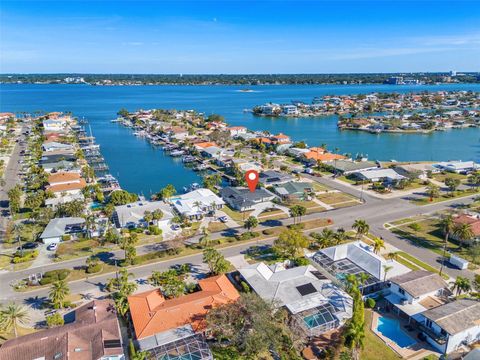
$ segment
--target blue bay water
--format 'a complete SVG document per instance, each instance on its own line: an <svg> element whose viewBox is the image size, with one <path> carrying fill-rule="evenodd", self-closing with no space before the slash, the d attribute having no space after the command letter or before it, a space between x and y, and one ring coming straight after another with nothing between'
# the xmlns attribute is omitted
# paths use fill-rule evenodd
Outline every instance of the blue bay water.
<svg viewBox="0 0 480 360"><path fill-rule="evenodd" d="M303 85L253 86L253 92L240 92L241 86L122 86L100 87L84 85L64 85L2 84L0 88L0 111L24 112L43 111L72 111L77 117L85 117L89 122L113 175L118 177L123 188L135 192L149 195L169 183L173 184L179 189L186 185L200 181L196 173L183 167L181 162L164 155L162 151L151 146L145 140L134 137L130 130L111 122L120 108L124 107L131 111L142 108L193 109L209 114L216 113L223 115L228 123L235 125L243 125L253 130L267 130L273 133L284 132L297 141L306 141L310 146L326 143L330 149L339 148L342 153L367 153L370 159L387 160L448 160L453 159L480 160L480 131L475 128L452 130L425 135L380 134L376 135L360 132L339 131L336 126L336 116L312 118L292 119L279 118L275 119L257 117L242 111L269 101L283 103L295 100L310 102L314 97L331 94L339 95L378 92L412 92L446 90L465 90L480 91L480 84L465 84L422 86L362 85Z"/></svg>

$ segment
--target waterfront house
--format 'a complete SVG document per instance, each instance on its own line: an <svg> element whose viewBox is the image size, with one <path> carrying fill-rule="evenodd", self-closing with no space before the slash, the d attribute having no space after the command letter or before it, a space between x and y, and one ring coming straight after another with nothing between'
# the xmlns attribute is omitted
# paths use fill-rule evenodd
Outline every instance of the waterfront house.
<svg viewBox="0 0 480 360"><path fill-rule="evenodd" d="M208 146L210 147L203 148L201 151L201 155L207 158L212 158L216 159L222 156L225 152L226 151L222 148L215 146Z"/></svg>
<svg viewBox="0 0 480 360"><path fill-rule="evenodd" d="M295 267L287 269L281 264L275 264L268 266L262 262L239 269L241 276L260 297L269 302L273 302L277 307L285 307L303 331L309 336L317 336L323 333L341 326L352 316L352 310L353 300L348 294L336 286L325 276L310 265Z"/></svg>
<svg viewBox="0 0 480 360"><path fill-rule="evenodd" d="M243 134L246 134L247 132L247 128L242 126L234 126L232 127L225 128L229 133L231 137L237 137Z"/></svg>
<svg viewBox="0 0 480 360"><path fill-rule="evenodd" d="M78 194L67 195L67 194L57 197L49 198L45 199L45 207L49 208L56 209L58 205L59 205L74 201L79 201L84 202L85 199L82 193L78 193Z"/></svg>
<svg viewBox="0 0 480 360"><path fill-rule="evenodd" d="M389 293L386 298L391 305L396 311L400 315L407 318L419 319L419 314L431 308L443 305L451 293L448 288L448 285L438 274L423 270L416 270L389 279L390 284Z"/></svg>
<svg viewBox="0 0 480 360"><path fill-rule="evenodd" d="M240 171L245 172L250 170L254 170L260 173L263 169L263 167L260 163L249 160L247 159L235 158L231 160L235 167L237 167Z"/></svg>
<svg viewBox="0 0 480 360"><path fill-rule="evenodd" d="M74 150L72 145L70 144L66 144L54 141L50 142L46 142L42 144L42 149L47 153L49 153L55 151L72 151Z"/></svg>
<svg viewBox="0 0 480 360"><path fill-rule="evenodd" d="M418 178L424 180L428 179L428 174L430 173L434 174L439 172L440 170L431 164L425 163L414 163L412 164L407 164L395 166L394 169L396 172L403 176L411 178Z"/></svg>
<svg viewBox="0 0 480 360"><path fill-rule="evenodd" d="M303 161L307 163L308 164L315 165L319 162L325 163L332 162L336 160L339 160L347 158L343 155L325 152L321 152L319 148L315 148L315 150L309 149L312 150L307 153L303 154Z"/></svg>
<svg viewBox="0 0 480 360"><path fill-rule="evenodd" d="M40 238L44 244L48 245L54 243L59 243L62 239L63 236L68 235L74 236L81 233L85 232L85 219L80 217L66 217L62 218L55 218L49 221L49 222L40 236Z"/></svg>
<svg viewBox="0 0 480 360"><path fill-rule="evenodd" d="M83 360L124 360L122 336L113 301L109 300L93 300L77 308L65 317L66 319L73 318L72 322L59 326L11 339L4 342L0 348L0 360L44 360L49 359L60 360L64 359Z"/></svg>
<svg viewBox="0 0 480 360"><path fill-rule="evenodd" d="M154 222L159 228L167 229L173 216L171 207L162 201L153 201L139 200L141 201L133 202L128 204L116 206L113 215L113 222L117 228L129 228L146 227L150 224L145 221L144 216L147 211L151 213L155 211L160 211L163 215L161 219Z"/></svg>
<svg viewBox="0 0 480 360"><path fill-rule="evenodd" d="M283 201L306 200L310 200L314 194L314 190L312 184L307 182L298 182L291 181L281 184L275 185L272 190L279 196L281 197Z"/></svg>
<svg viewBox="0 0 480 360"><path fill-rule="evenodd" d="M59 120L55 119L51 119L47 120L43 121L44 132L64 132L66 129L66 122L64 121Z"/></svg>
<svg viewBox="0 0 480 360"><path fill-rule="evenodd" d="M300 158L305 154L311 151L309 150L311 149L307 149L290 147L286 152L289 155L294 157L295 158Z"/></svg>
<svg viewBox="0 0 480 360"><path fill-rule="evenodd" d="M262 172L259 175L259 181L266 186L280 184L282 184L290 181L294 178L289 174L277 171L271 170L267 170Z"/></svg>
<svg viewBox="0 0 480 360"><path fill-rule="evenodd" d="M81 173L81 169L74 162L63 160L55 162L48 162L40 163L40 166L48 173L52 173L60 171L69 172Z"/></svg>
<svg viewBox="0 0 480 360"><path fill-rule="evenodd" d="M210 189L201 188L176 197L171 199L173 207L180 215L189 219L200 219L204 216L210 213L215 213L215 211L222 208L225 203L222 199L215 194Z"/></svg>
<svg viewBox="0 0 480 360"><path fill-rule="evenodd" d="M465 345L469 345L474 343L480 341L480 302L476 300L464 299L460 299L428 310L420 314L420 318L418 322L420 325L420 329L426 337L427 342L443 354L448 354L455 351Z"/></svg>
<svg viewBox="0 0 480 360"><path fill-rule="evenodd" d="M47 153L43 154L40 160L40 164L49 163L59 162L62 161L74 162L78 159L73 155L69 154L50 154Z"/></svg>
<svg viewBox="0 0 480 360"><path fill-rule="evenodd" d="M271 116L276 116L280 114L281 112L281 106L277 104L269 103L271 104L266 104L259 107L260 112L262 115Z"/></svg>
<svg viewBox="0 0 480 360"><path fill-rule="evenodd" d="M397 276L410 272L410 269L394 260L385 260L382 256L375 254L372 247L361 241L356 241L323 249L315 253L312 257L313 261L338 279L344 281L346 276L351 274L356 275L363 273L369 274L369 279L360 287L364 295L376 292L385 288L385 282L391 278Z"/></svg>
<svg viewBox="0 0 480 360"><path fill-rule="evenodd" d="M169 354L178 359L214 359L202 336L205 326L205 318L209 310L221 305L236 301L240 295L225 275L218 275L198 281L200 291L170 299L165 299L160 290L156 289L129 296L128 301L137 345L141 351L147 351L155 355L157 359L166 359ZM194 354L190 354L194 349L198 351ZM193 346L184 346L188 343ZM196 347L201 344L201 348Z"/></svg>
<svg viewBox="0 0 480 360"><path fill-rule="evenodd" d="M15 114L14 113L6 112L1 112L0 115L0 122L5 122L9 120L9 119L13 119L15 118Z"/></svg>
<svg viewBox="0 0 480 360"><path fill-rule="evenodd" d="M354 172L353 175L357 178L362 181L377 182L382 182L388 184L393 184L405 178L394 170L389 168L387 169L378 169L362 171Z"/></svg>
<svg viewBox="0 0 480 360"><path fill-rule="evenodd" d="M294 116L298 114L298 110L297 106L293 105L282 105L281 108L281 114L287 116Z"/></svg>
<svg viewBox="0 0 480 360"><path fill-rule="evenodd" d="M480 165L472 161L453 161L449 162L441 162L433 165L434 167L439 169L443 171L458 173L467 174L473 171L480 169Z"/></svg>
<svg viewBox="0 0 480 360"><path fill-rule="evenodd" d="M66 194L70 195L74 195L78 194L87 186L86 182L79 173L71 172L59 172L48 175L48 181L49 185L46 187L46 190L53 193L56 197Z"/></svg>
<svg viewBox="0 0 480 360"><path fill-rule="evenodd" d="M338 160L332 164L330 164L334 169L336 174L348 175L360 171L364 171L377 169L379 167L377 163L372 161L364 161L342 160Z"/></svg>
<svg viewBox="0 0 480 360"><path fill-rule="evenodd" d="M215 142L211 142L207 141L208 142L202 141L194 143L194 146L197 151L201 152L205 149L211 147L218 147L218 146Z"/></svg>
<svg viewBox="0 0 480 360"><path fill-rule="evenodd" d="M166 130L166 133L172 138L178 140L184 140L188 135L188 130L180 126L172 126Z"/></svg>
<svg viewBox="0 0 480 360"><path fill-rule="evenodd" d="M239 211L245 211L252 210L255 205L263 203L272 201L276 196L268 190L261 188L256 190L252 193L248 188L236 187L224 187L220 192L221 196L226 203L232 208Z"/></svg>

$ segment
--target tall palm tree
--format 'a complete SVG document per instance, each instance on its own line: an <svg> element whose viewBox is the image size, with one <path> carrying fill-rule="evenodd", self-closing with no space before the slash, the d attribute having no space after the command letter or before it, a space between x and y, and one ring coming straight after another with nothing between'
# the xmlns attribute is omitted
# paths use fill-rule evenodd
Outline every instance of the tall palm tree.
<svg viewBox="0 0 480 360"><path fill-rule="evenodd" d="M348 339L348 348L352 351L352 355L353 359L358 360L360 355L359 351L364 345L365 334L364 323L357 324L353 324L349 326L347 330L345 335Z"/></svg>
<svg viewBox="0 0 480 360"><path fill-rule="evenodd" d="M203 227L202 231L202 235L200 238L199 242L202 247L206 247L210 246L211 241L210 234L207 228L208 227Z"/></svg>
<svg viewBox="0 0 480 360"><path fill-rule="evenodd" d="M324 228L321 233L315 233L313 236L321 249L326 248L331 246L333 242L335 235L334 231L328 228Z"/></svg>
<svg viewBox="0 0 480 360"><path fill-rule="evenodd" d="M379 238L375 238L374 240L373 249L374 253L377 254L379 253L382 248L386 248L384 240Z"/></svg>
<svg viewBox="0 0 480 360"><path fill-rule="evenodd" d="M452 287L452 291L455 291L456 289L456 294L457 296L461 294L463 292L467 292L471 290L471 286L470 281L469 279L464 277L458 276L455 281L455 282Z"/></svg>
<svg viewBox="0 0 480 360"><path fill-rule="evenodd" d="M364 287L366 283L370 277L371 276L367 273L363 272L358 275L358 282L360 283L361 287L361 293L363 297L363 295Z"/></svg>
<svg viewBox="0 0 480 360"><path fill-rule="evenodd" d="M362 236L368 234L369 230L370 229L368 224L365 220L361 219L358 219L353 223L352 228L356 230L357 234L357 238L360 239L361 237Z"/></svg>
<svg viewBox="0 0 480 360"><path fill-rule="evenodd" d="M65 300L65 298L69 295L70 291L70 290L66 281L64 280L60 280L53 283L49 293L49 298L53 304L55 308L63 308Z"/></svg>
<svg viewBox="0 0 480 360"><path fill-rule="evenodd" d="M453 216L449 214L442 219L441 224L445 237L444 236L443 250L443 254L439 275L442 275L443 268L446 260L445 254L446 255L447 246L450 234L453 231L454 227L454 223Z"/></svg>
<svg viewBox="0 0 480 360"><path fill-rule="evenodd" d="M456 224L453 228L453 234L460 242L464 242L465 241L470 240L474 237L474 233L473 232L470 224L466 223L458 223L460 224Z"/></svg>
<svg viewBox="0 0 480 360"><path fill-rule="evenodd" d="M347 235L344 229L343 228L339 228L334 235L334 245L338 245L345 241L347 239Z"/></svg>
<svg viewBox="0 0 480 360"><path fill-rule="evenodd" d="M393 266L385 265L383 265L384 275L384 280L383 280L385 283L387 275L389 271L393 269Z"/></svg>
<svg viewBox="0 0 480 360"><path fill-rule="evenodd" d="M0 327L2 331L9 332L13 331L16 339L18 335L17 330L18 325L25 325L29 319L27 310L23 307L16 304L12 302L12 303L8 304L5 308L0 311Z"/></svg>

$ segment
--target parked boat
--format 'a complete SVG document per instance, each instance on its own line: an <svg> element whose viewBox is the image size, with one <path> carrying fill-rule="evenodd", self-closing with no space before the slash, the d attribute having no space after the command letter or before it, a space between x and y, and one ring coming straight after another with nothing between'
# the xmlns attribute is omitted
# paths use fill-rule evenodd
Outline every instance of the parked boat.
<svg viewBox="0 0 480 360"><path fill-rule="evenodd" d="M196 158L195 157L190 155L187 155L182 158L182 162L187 163L191 163L196 161Z"/></svg>
<svg viewBox="0 0 480 360"><path fill-rule="evenodd" d="M173 157L176 157L181 156L186 152L182 150L175 150L173 151L169 154Z"/></svg>

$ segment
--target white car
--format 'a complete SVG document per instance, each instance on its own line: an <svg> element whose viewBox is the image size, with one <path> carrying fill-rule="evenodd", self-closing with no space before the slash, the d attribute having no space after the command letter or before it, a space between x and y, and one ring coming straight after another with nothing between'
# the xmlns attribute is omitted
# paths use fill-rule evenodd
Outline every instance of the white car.
<svg viewBox="0 0 480 360"><path fill-rule="evenodd" d="M56 251L58 247L58 243L53 243L47 246L47 250L52 251Z"/></svg>

